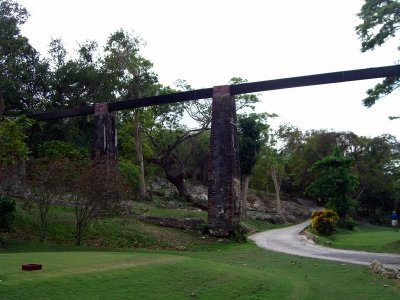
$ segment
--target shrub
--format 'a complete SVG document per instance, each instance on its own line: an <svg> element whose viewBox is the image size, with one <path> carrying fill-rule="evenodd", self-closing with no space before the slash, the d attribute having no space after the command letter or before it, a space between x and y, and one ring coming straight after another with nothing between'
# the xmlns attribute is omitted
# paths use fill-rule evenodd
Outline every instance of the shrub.
<svg viewBox="0 0 400 300"><path fill-rule="evenodd" d="M314 212L312 215L311 219L312 223L312 227L318 234L327 235L332 235L335 231L337 223L339 219L338 215L335 211L327 209L323 209L325 210Z"/></svg>
<svg viewBox="0 0 400 300"><path fill-rule="evenodd" d="M38 153L40 157L45 158L54 159L58 159L67 158L73 160L83 160L88 157L88 153L86 153L85 149L76 147L76 146L69 142L62 141L56 140L45 142L38 147Z"/></svg>
<svg viewBox="0 0 400 300"><path fill-rule="evenodd" d="M138 166L136 166L131 162L130 161L121 159L119 162L119 169L121 173L121 174L134 190L138 190L139 189L140 171Z"/></svg>
<svg viewBox="0 0 400 300"><path fill-rule="evenodd" d="M4 196L0 196L0 230L5 231L9 231L13 228L12 227L15 217L15 213L16 209L14 200L8 197Z"/></svg>
<svg viewBox="0 0 400 300"><path fill-rule="evenodd" d="M349 230L354 230L354 228L358 226L358 222L352 218L353 217L348 216L345 221L344 227Z"/></svg>

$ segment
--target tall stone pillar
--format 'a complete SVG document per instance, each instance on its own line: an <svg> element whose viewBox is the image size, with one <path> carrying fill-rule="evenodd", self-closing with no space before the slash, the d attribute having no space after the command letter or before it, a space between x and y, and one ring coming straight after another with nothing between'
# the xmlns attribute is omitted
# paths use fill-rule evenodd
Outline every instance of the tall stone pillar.
<svg viewBox="0 0 400 300"><path fill-rule="evenodd" d="M237 129L236 108L234 99L230 94L230 90L229 86L214 87L212 109L211 133L209 163L208 168L208 228L210 233L215 236L228 236L231 232L239 227L240 217L240 177Z"/></svg>
<svg viewBox="0 0 400 300"><path fill-rule="evenodd" d="M117 134L115 117L115 113L113 112L110 113L108 107L108 103L100 103L95 105L95 118L94 139L92 153L92 159L97 162L107 163L107 164L116 162L117 148Z"/></svg>

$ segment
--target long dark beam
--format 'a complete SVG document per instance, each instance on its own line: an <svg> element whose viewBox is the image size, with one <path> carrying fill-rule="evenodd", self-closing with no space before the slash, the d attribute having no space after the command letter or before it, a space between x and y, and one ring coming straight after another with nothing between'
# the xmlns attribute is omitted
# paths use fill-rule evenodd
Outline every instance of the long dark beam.
<svg viewBox="0 0 400 300"><path fill-rule="evenodd" d="M210 98L212 98L213 94L213 88L205 88L207 89L202 89L183 92L154 96L136 99L130 99L122 101L114 102L109 103L109 111L117 111L127 109L131 109L135 108L174 103Z"/></svg>
<svg viewBox="0 0 400 300"><path fill-rule="evenodd" d="M386 77L400 76L400 65L344 71L335 72L312 75L287 78L240 84L230 86L230 90L232 95L260 92L271 90L326 84L379 78ZM109 103L109 111L118 111L128 109L181 102L210 98L213 96L213 88L208 88L196 90L176 93L128 100ZM38 120L48 120L65 118L83 115L94 114L94 105L85 106L58 111L32 114L28 117Z"/></svg>
<svg viewBox="0 0 400 300"><path fill-rule="evenodd" d="M240 84L230 86L231 94L233 95L258 92L272 90L291 88L307 86L328 84L335 83L354 81L387 77L400 76L400 65L389 66L345 71L343 71L296 77L272 80Z"/></svg>
<svg viewBox="0 0 400 300"><path fill-rule="evenodd" d="M38 121L52 120L57 119L61 119L71 117L82 116L91 114L95 114L94 105L84 105L86 106L75 107L73 108L56 111L46 112L33 114L29 114L28 117L34 119Z"/></svg>

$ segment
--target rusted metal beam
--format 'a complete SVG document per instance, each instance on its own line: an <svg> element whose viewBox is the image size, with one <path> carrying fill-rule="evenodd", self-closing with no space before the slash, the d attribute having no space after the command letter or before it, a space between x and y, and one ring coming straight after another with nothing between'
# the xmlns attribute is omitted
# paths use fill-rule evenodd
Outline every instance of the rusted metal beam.
<svg viewBox="0 0 400 300"><path fill-rule="evenodd" d="M231 95L251 93L273 90L326 84L379 78L386 77L400 77L400 65L389 66L327 73L312 75L287 78L239 84L230 86ZM189 101L208 98L212 98L213 94L213 88L202 89L163 95L154 96L137 99L130 99L122 101L109 103L109 111L117 111L129 109ZM29 115L29 117L38 120L48 120L65 118L83 115L94 114L94 105L89 105L80 107L51 112L38 113Z"/></svg>
<svg viewBox="0 0 400 300"><path fill-rule="evenodd" d="M93 105L84 105L86 106L82 106L58 111L46 112L27 115L31 118L40 121L59 119L67 118L71 117L82 116L92 114L96 113L95 112L95 106Z"/></svg>
<svg viewBox="0 0 400 300"><path fill-rule="evenodd" d="M387 77L400 76L400 64L391 66L372 68L335 72L287 78L240 84L230 86L232 96L233 95L251 93L272 90L291 88L307 86L328 84L335 83L363 80Z"/></svg>

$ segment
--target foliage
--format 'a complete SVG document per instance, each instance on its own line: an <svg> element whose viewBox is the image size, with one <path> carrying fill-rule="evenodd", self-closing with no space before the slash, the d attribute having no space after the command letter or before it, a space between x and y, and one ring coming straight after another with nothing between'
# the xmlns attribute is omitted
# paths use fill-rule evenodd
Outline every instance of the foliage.
<svg viewBox="0 0 400 300"><path fill-rule="evenodd" d="M138 190L139 186L140 171L139 168L130 161L122 159L118 161L118 164L121 175L134 190Z"/></svg>
<svg viewBox="0 0 400 300"><path fill-rule="evenodd" d="M357 33L362 42L361 52L365 52L369 50L374 50L377 46L381 46L383 44L389 39L395 37L400 27L400 3L396 0L366 0L357 16L363 21L356 28ZM368 96L363 101L365 106L370 107L375 104L377 100L391 93L400 86L400 77L398 76L385 78L382 82L377 84L374 88L367 91Z"/></svg>
<svg viewBox="0 0 400 300"><path fill-rule="evenodd" d="M30 191L26 198L27 205L34 204L39 212L40 227L39 240L44 242L46 235L48 213L51 207L61 200L62 195L66 192L67 177L69 174L70 163L67 159L31 158L27 165L27 168L25 182Z"/></svg>
<svg viewBox="0 0 400 300"><path fill-rule="evenodd" d="M1 0L0 3L0 99L0 118L3 113L9 116L23 113L35 109L39 108L43 99L47 93L48 87L48 64L45 60L41 59L39 53L29 44L28 39L20 34L20 26L25 23L29 15L27 11L15 1L9 0Z"/></svg>
<svg viewBox="0 0 400 300"><path fill-rule="evenodd" d="M339 219L339 216L335 211L327 209L325 209L321 211L314 211L311 217L312 229L314 229L318 234L327 235L331 235L335 232L337 223Z"/></svg>
<svg viewBox="0 0 400 300"><path fill-rule="evenodd" d="M363 215L368 218L381 212L393 210L398 204L398 200L400 193L400 187L399 183L400 177L400 144L393 136L387 135L383 135L370 139L362 138L358 139L357 151L354 152L355 162L355 169L358 175L360 183L358 198L359 206ZM378 217L384 217L383 215Z"/></svg>
<svg viewBox="0 0 400 300"><path fill-rule="evenodd" d="M70 184L73 205L74 205L76 221L76 230L75 239L76 245L80 245L85 231L91 219L100 215L116 213L124 213L122 204L130 191L125 181L120 175L117 168L111 160L106 162L93 162L92 164L75 168L72 172L75 176Z"/></svg>
<svg viewBox="0 0 400 300"><path fill-rule="evenodd" d="M16 209L15 200L9 197L0 195L0 230L3 231L10 231L12 228L14 222Z"/></svg>
<svg viewBox="0 0 400 300"><path fill-rule="evenodd" d="M352 158L343 156L337 146L332 154L313 164L310 170L318 173L318 177L307 187L306 192L310 196L319 198L332 208L339 214L341 223L343 225L347 214L352 204L351 201L350 195L355 189L358 183L358 181L356 177L350 173L350 169L353 162Z"/></svg>
<svg viewBox="0 0 400 300"><path fill-rule="evenodd" d="M18 161L27 157L29 153L29 149L26 143L27 135L27 130L33 125L33 121L23 116L15 119L9 118L5 118L0 121L0 165L10 165L14 164Z"/></svg>
<svg viewBox="0 0 400 300"><path fill-rule="evenodd" d="M255 104L259 102L260 102L260 94L241 94L235 96L236 108L237 112L243 109L247 109L254 110L255 108ZM239 84L246 83L249 81L246 79L244 79L240 77L232 77L229 82L230 85L234 85Z"/></svg>
<svg viewBox="0 0 400 300"><path fill-rule="evenodd" d="M38 156L43 158L52 159L61 159L80 160L82 161L88 158L88 153L82 148L78 148L70 142L66 141L57 140L48 141L43 143L39 145L38 150Z"/></svg>
<svg viewBox="0 0 400 300"><path fill-rule="evenodd" d="M15 202L15 200L9 197L0 195L0 230L3 231L10 231L12 228L14 222L16 209Z"/></svg>
<svg viewBox="0 0 400 300"><path fill-rule="evenodd" d="M352 231L353 230L358 226L358 222L351 217L349 216L347 216L345 220L344 228L345 228Z"/></svg>
<svg viewBox="0 0 400 300"><path fill-rule="evenodd" d="M249 114L240 114L238 117L239 150L241 172L243 176L250 175L252 169L256 162L257 155L266 137L267 131L269 127L266 123L267 114L260 114L253 113Z"/></svg>

